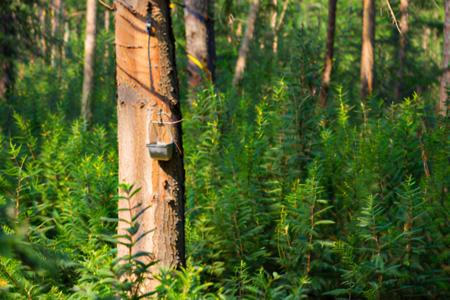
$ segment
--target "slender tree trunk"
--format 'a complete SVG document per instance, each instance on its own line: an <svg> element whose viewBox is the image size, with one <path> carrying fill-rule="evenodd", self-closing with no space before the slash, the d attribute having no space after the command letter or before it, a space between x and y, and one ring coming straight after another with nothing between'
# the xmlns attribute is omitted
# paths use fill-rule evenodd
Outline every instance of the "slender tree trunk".
<svg viewBox="0 0 450 300"><path fill-rule="evenodd" d="M321 90L320 95L319 104L322 108L326 107L328 92L331 80L331 75L333 62L334 50L335 25L336 21L336 12L337 0L329 0L328 5L328 20L327 39L326 52L324 64L324 68L322 78Z"/></svg>
<svg viewBox="0 0 450 300"><path fill-rule="evenodd" d="M4 35L4 37L0 36L0 100L6 100L14 82L14 61L17 55L17 50L14 45L11 41L11 37L14 37L16 34L16 29L14 25L14 20L11 13L8 9L8 4L0 5L0 35Z"/></svg>
<svg viewBox="0 0 450 300"><path fill-rule="evenodd" d="M61 31L60 27L62 17L63 5L62 0L53 0L51 9L52 13L51 24L51 34L52 38L51 53L51 64L54 68L57 64L58 56L61 52Z"/></svg>
<svg viewBox="0 0 450 300"><path fill-rule="evenodd" d="M400 30L399 42L398 63L397 76L397 80L395 88L395 97L398 102L402 96L402 85L404 73L407 42L408 29L409 31L408 17L409 13L408 12L409 0L400 0L400 20L399 24Z"/></svg>
<svg viewBox="0 0 450 300"><path fill-rule="evenodd" d="M363 0L363 19L362 42L361 65L361 72L360 76L361 84L361 97L364 99L373 92L374 82L374 54L375 32L375 0Z"/></svg>
<svg viewBox="0 0 450 300"><path fill-rule="evenodd" d="M84 52L84 72L82 93L81 108L81 115L86 125L91 122L92 115L91 108L91 97L93 85L94 77L95 58L96 40L96 20L97 0L87 0L86 25L86 32Z"/></svg>
<svg viewBox="0 0 450 300"><path fill-rule="evenodd" d="M438 107L438 111L440 115L445 117L447 115L448 105L447 100L448 102L448 89L450 81L450 73L449 69L450 55L450 0L445 0L445 15L444 36L443 59L443 73L441 78L440 93L440 99Z"/></svg>
<svg viewBox="0 0 450 300"><path fill-rule="evenodd" d="M110 30L110 11L107 9L105 9L104 14L104 26L105 32L109 32Z"/></svg>
<svg viewBox="0 0 450 300"><path fill-rule="evenodd" d="M64 24L64 31L63 42L62 59L64 61L66 59L69 47L70 35L70 26L68 21L65 21Z"/></svg>
<svg viewBox="0 0 450 300"><path fill-rule="evenodd" d="M260 0L253 0L250 9L249 14L247 20L247 26L239 51L239 53L235 69L233 80L232 82L233 86L237 86L242 79L245 70L248 53L250 48L250 44L253 38L256 20L259 9L260 4Z"/></svg>
<svg viewBox="0 0 450 300"><path fill-rule="evenodd" d="M104 14L104 29L106 33L110 32L110 21L111 17L110 12L108 9L105 9ZM108 61L110 49L110 46L108 42L106 42L105 45L105 51L104 55L105 61Z"/></svg>
<svg viewBox="0 0 450 300"><path fill-rule="evenodd" d="M119 181L133 184L142 190L131 199L133 207L141 203L143 207L150 206L139 218L141 225L137 236L150 230L155 230L138 241L132 249L134 253L141 251L150 252L158 263L153 271L157 272L159 267L174 268L185 265L184 226L184 173L181 125L178 121L182 119L179 100L177 72L175 62L175 48L170 15L169 1L159 0L151 0L151 10L148 6L149 0L117 0L116 5L116 53L118 100ZM172 158L168 161L160 161L152 159L146 146L150 140L149 125L158 120L161 111L163 116L163 121L171 121L176 123L168 127L172 129L173 139L176 146ZM156 282L149 279L143 292L147 292L155 287ZM127 255L128 249L122 245L118 245L118 256ZM123 235L128 225L124 222L120 222L118 232ZM152 23L151 36L147 33L146 22L150 18ZM119 217L127 220L130 218L127 212L119 210ZM169 136L159 136L167 143ZM122 200L118 208L126 207ZM132 213L138 213L139 208Z"/></svg>
<svg viewBox="0 0 450 300"><path fill-rule="evenodd" d="M214 22L213 15L213 11L214 1L210 0L185 0L185 17L186 39L186 47L188 58L188 68L189 77L188 82L191 89L199 86L206 78L214 83L215 75L215 59L216 55L215 50Z"/></svg>
<svg viewBox="0 0 450 300"><path fill-rule="evenodd" d="M277 29L278 9L278 0L272 0L272 8L270 25L272 30L272 51L275 55L277 53L278 49L278 40Z"/></svg>

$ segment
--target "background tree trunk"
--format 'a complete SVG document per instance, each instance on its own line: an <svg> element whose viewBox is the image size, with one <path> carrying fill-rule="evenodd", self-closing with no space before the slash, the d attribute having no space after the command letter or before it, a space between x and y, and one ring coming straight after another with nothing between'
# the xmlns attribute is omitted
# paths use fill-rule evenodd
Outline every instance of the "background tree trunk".
<svg viewBox="0 0 450 300"><path fill-rule="evenodd" d="M144 207L151 206L139 217L141 225L138 235L151 230L155 230L139 241L133 249L134 253L141 251L151 252L154 258L158 263L152 271L157 272L159 267L174 268L185 264L184 227L184 172L181 123L173 125L173 138L176 145L172 159L168 161L159 161L152 159L146 146L149 141L148 129L151 122L159 120L158 112L162 111L169 121L178 121L182 119L179 100L177 72L175 62L175 49L170 16L169 1L159 0L152 1L150 14L153 26L151 38L146 31L147 7L148 1L120 0L116 2L116 55L118 94L118 132L119 154L119 181L133 184L142 190L132 198L132 207L140 203ZM126 255L128 248L118 244L118 256ZM146 285L144 293L154 288L156 282L150 280ZM120 222L118 232L123 235L127 226L126 222ZM119 211L119 218L129 219L127 212ZM127 205L120 200L119 209ZM160 138L167 141L168 135ZM132 213L139 213L139 208Z"/></svg>
<svg viewBox="0 0 450 300"><path fill-rule="evenodd" d="M96 38L96 20L97 0L87 0L86 25L86 32L84 52L84 72L82 93L81 108L81 115L85 123L88 124L91 122L92 115L91 108L91 97L93 85L94 76L95 60Z"/></svg>
<svg viewBox="0 0 450 300"><path fill-rule="evenodd" d="M53 0L51 9L52 13L51 22L51 35L52 39L51 52L51 64L53 68L57 65L57 61L61 58L60 53L61 55L61 27L60 25L62 20L63 10L63 5L62 0Z"/></svg>
<svg viewBox="0 0 450 300"><path fill-rule="evenodd" d="M12 87L14 82L14 76L15 70L14 61L17 55L17 50L14 46L14 44L10 38L16 36L16 29L14 25L14 21L13 17L11 13L8 9L8 5L12 5L9 3L4 3L2 6L0 3L0 100L6 100L8 93Z"/></svg>
<svg viewBox="0 0 450 300"><path fill-rule="evenodd" d="M324 64L324 68L322 78L321 90L320 95L319 104L322 108L326 107L328 92L331 79L331 75L333 62L334 50L335 25L336 21L336 12L337 0L329 0L328 7L328 18L327 39L326 52Z"/></svg>
<svg viewBox="0 0 450 300"><path fill-rule="evenodd" d="M197 88L203 81L206 78L213 82L215 79L215 60L216 56L215 49L214 19L213 18L214 1L208 0L185 0L185 10L186 47L188 58L189 88Z"/></svg>
<svg viewBox="0 0 450 300"><path fill-rule="evenodd" d="M110 31L110 23L111 15L109 10L105 8L104 13L104 28L105 32L109 33ZM106 41L105 44L105 51L104 55L105 61L108 61L110 50L110 45L108 41Z"/></svg>
<svg viewBox="0 0 450 300"><path fill-rule="evenodd" d="M409 28L408 21L408 15L409 15L408 11L409 1L407 0L400 0L400 20L399 24L400 30L399 43L398 62L397 79L395 89L395 98L397 101L401 100L402 94L402 84L404 73L405 62L407 42L407 37Z"/></svg>
<svg viewBox="0 0 450 300"><path fill-rule="evenodd" d="M278 49L278 40L277 29L278 9L278 0L272 0L272 7L270 24L272 32L272 51L275 55L277 53Z"/></svg>
<svg viewBox="0 0 450 300"><path fill-rule="evenodd" d="M438 109L439 114L445 117L447 115L448 105L447 103L448 99L448 87L450 80L449 61L450 63L450 0L445 0L445 15L444 36L443 59L443 73L441 78L440 93L440 99Z"/></svg>
<svg viewBox="0 0 450 300"><path fill-rule="evenodd" d="M362 42L361 65L361 71L360 75L361 85L361 97L364 99L373 92L374 80L374 54L375 32L375 0L363 0L363 19Z"/></svg>
<svg viewBox="0 0 450 300"><path fill-rule="evenodd" d="M250 43L253 38L255 25L257 16L259 9L260 4L260 0L253 0L250 9L249 14L247 20L247 26L239 51L239 53L235 69L233 80L232 82L233 86L237 86L243 77L246 65L246 61L247 57L250 47Z"/></svg>

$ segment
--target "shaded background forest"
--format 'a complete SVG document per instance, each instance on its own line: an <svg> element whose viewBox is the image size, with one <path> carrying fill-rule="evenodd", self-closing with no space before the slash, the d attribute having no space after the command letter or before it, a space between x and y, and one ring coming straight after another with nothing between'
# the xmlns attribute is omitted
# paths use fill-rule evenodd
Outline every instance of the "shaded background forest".
<svg viewBox="0 0 450 300"><path fill-rule="evenodd" d="M289 1L282 21L284 1L261 0L246 68L240 83L233 88L233 74L250 6L249 1L216 0L213 6L217 56L215 85L189 93L183 7L176 3L172 7L182 105L186 176L186 229L187 265L185 269L160 274L159 297L169 299L229 298L258 299L340 298L395 299L427 298L444 299L449 296L449 254L448 225L449 147L447 118L437 114L434 109L439 100L439 80L442 73L444 0L410 1L408 35L402 76L398 77L400 36L385 1L376 1L375 88L371 97L360 99L360 76L362 1L339 0L337 6L334 62L327 107L318 108L327 30L328 1ZM88 126L80 119L85 29L85 1L65 0L59 12L47 1L8 0L0 2L0 66L1 70L0 129L0 297L11 299L109 299L127 289L111 277L115 245L110 238L115 234L116 224L108 219L117 217L117 178L116 95L113 14L100 4L97 9L97 27L93 91L91 99L92 123ZM270 22L275 10L278 14L278 51L273 48L274 32ZM390 0L390 5L398 18L400 1Z"/></svg>

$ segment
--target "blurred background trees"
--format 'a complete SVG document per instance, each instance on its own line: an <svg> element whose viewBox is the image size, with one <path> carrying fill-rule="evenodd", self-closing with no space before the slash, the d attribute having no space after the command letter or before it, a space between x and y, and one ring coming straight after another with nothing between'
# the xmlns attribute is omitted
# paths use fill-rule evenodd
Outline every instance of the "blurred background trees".
<svg viewBox="0 0 450 300"><path fill-rule="evenodd" d="M283 1L279 0L241 1L217 0L202 6L202 15L207 12L207 34L186 36L199 29L188 27L191 1L172 3L171 8L183 120L184 161L186 169L186 267L178 271L165 271L159 274L158 296L165 299L220 297L253 299L348 298L386 299L449 298L448 193L449 180L447 99L448 71L448 0L418 1L393 0L337 1L333 30L333 0ZM0 297L8 299L75 299L127 295L138 287L117 280L123 272L139 277L146 273L132 257L128 269L121 269L115 258L118 174L114 18L114 2L97 2L95 39L91 99L91 126L85 127L81 115L87 31L87 1L69 0L40 1L6 0L0 2L0 213ZM207 39L214 35L216 55L212 69L204 51L192 60L189 39L200 37L203 51ZM363 61L363 35L372 50L373 58ZM189 85L193 73L203 81L194 91ZM317 110L325 83L328 87L325 104ZM372 85L362 90L367 76L372 76ZM245 68L237 68L245 56ZM334 31L334 48L330 39Z"/></svg>

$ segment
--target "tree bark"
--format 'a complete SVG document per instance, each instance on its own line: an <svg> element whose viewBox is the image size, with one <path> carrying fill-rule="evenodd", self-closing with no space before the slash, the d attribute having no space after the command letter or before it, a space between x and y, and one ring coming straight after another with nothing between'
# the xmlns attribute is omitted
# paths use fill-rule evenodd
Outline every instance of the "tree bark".
<svg viewBox="0 0 450 300"><path fill-rule="evenodd" d="M260 0L253 0L250 9L249 14L247 20L247 25L246 29L239 51L239 53L235 69L233 80L232 82L233 86L237 86L241 80L242 80L246 65L247 56L250 48L250 44L253 38L256 20L259 9L260 4Z"/></svg>
<svg viewBox="0 0 450 300"><path fill-rule="evenodd" d="M6 100L14 82L14 75L15 71L14 65L14 61L17 57L17 50L13 42L13 37L15 37L17 33L16 27L14 24L14 19L8 5L12 5L9 3L0 4L0 74L0 100Z"/></svg>
<svg viewBox="0 0 450 300"><path fill-rule="evenodd" d="M51 53L51 64L54 68L57 64L58 57L61 53L61 26L63 6L62 0L53 0L51 9L52 13L51 24L51 34L52 38Z"/></svg>
<svg viewBox="0 0 450 300"><path fill-rule="evenodd" d="M443 73L441 78L440 91L440 99L438 107L438 112L440 115L445 117L447 115L448 105L447 100L448 102L448 88L450 80L449 61L450 63L450 0L445 0L445 13L444 36L443 59Z"/></svg>
<svg viewBox="0 0 450 300"><path fill-rule="evenodd" d="M84 51L84 72L82 93L81 108L81 115L83 120L86 124L90 124L92 118L91 105L91 97L93 85L95 64L96 35L96 20L97 0L87 0L86 25L86 33Z"/></svg>
<svg viewBox="0 0 450 300"><path fill-rule="evenodd" d="M333 63L334 49L335 28L336 18L336 12L337 0L329 0L328 5L328 19L327 38L326 53L324 63L324 68L322 76L322 80L319 104L321 108L325 108L327 103L327 98L330 84L331 80L331 76Z"/></svg>
<svg viewBox="0 0 450 300"><path fill-rule="evenodd" d="M371 94L372 94L374 85L374 54L375 32L375 0L363 0L363 19L362 42L361 65L361 71L360 75L361 85L361 97L364 99Z"/></svg>
<svg viewBox="0 0 450 300"><path fill-rule="evenodd" d="M272 32L272 51L275 55L278 51L278 41L277 28L278 8L278 0L272 0L272 5L271 20L270 24Z"/></svg>
<svg viewBox="0 0 450 300"><path fill-rule="evenodd" d="M210 0L185 0L185 10L186 47L188 58L188 64L187 68L189 76L188 82L191 89L198 87L206 80L214 82L215 78L215 60L216 56L215 45L214 22L213 11L214 1Z"/></svg>
<svg viewBox="0 0 450 300"><path fill-rule="evenodd" d="M141 203L143 207L151 206L139 218L141 225L137 236L147 231L155 230L138 241L132 250L135 254L140 251L151 252L157 264L152 271L157 272L159 267L174 268L185 265L184 222L184 169L181 124L181 115L175 59L175 48L170 15L169 1L159 0L150 0L151 6L147 7L149 0L117 0L115 21L116 35L116 53L118 100L119 181L132 184L142 189L131 200L134 207ZM158 112L164 113L164 121L177 122L172 127L173 139L176 145L173 156L169 161L160 161L152 159L146 146L150 142L149 125L153 122L159 120ZM157 282L149 278L143 292L147 292L154 288ZM118 234L124 234L128 224L119 221ZM119 257L127 254L128 249L122 245L118 245L118 253ZM151 36L146 31L146 21L150 17L152 25ZM128 213L119 209L119 218L130 220ZM159 137L168 142L169 135ZM123 208L127 205L120 201L119 208ZM132 211L134 215L140 212L138 208Z"/></svg>
<svg viewBox="0 0 450 300"><path fill-rule="evenodd" d="M409 14L408 12L409 0L400 0L400 20L399 24L400 32L399 41L398 64L397 75L397 79L395 89L395 98L398 102L402 96L402 85L404 73L406 52L407 42L407 37L409 28L408 19Z"/></svg>

